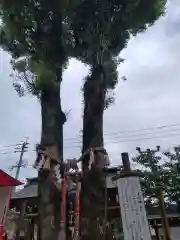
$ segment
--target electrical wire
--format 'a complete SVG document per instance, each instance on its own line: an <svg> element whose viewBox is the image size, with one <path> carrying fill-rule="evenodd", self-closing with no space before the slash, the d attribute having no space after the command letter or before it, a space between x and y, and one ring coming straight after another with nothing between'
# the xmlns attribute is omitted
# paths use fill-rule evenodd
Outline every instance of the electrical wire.
<svg viewBox="0 0 180 240"><path fill-rule="evenodd" d="M110 133L106 133L103 135L114 135L122 133L129 133L142 131L146 131L160 129L168 128L178 126L180 126L180 123L176 123L176 124L163 125L155 127L144 128L131 130L122 131L118 132Z"/></svg>
<svg viewBox="0 0 180 240"><path fill-rule="evenodd" d="M176 136L180 136L180 128L170 129L174 127L180 126L180 122L175 124L167 125L156 126L158 127L145 128L130 130L126 131L122 131L114 133L106 133L104 134L105 138L105 142L107 142L107 140L114 140L116 141L111 141L111 144L127 142L141 141L160 138L162 139L171 137ZM18 149L12 149L12 147L19 147L23 144L19 143L21 144L14 144L3 146L1 144L2 150L0 147L0 154L8 154L15 153L19 152ZM64 144L64 148L80 148L81 146L81 141L75 141L73 142L65 142ZM158 129L162 129L166 130L162 132L141 132L144 131L156 130ZM66 138L66 140L77 139L79 138L75 137L73 138ZM122 135L118 136L121 133L130 134L128 135ZM148 135L156 135L154 136L145 137ZM139 134L131 134L137 132ZM172 132L177 132L175 133L169 134ZM34 150L28 150L31 151L36 151ZM107 137L109 136L113 136L111 137ZM114 136L112 135L116 135L117 136ZM75 145L78 144L80 145Z"/></svg>
<svg viewBox="0 0 180 240"><path fill-rule="evenodd" d="M180 128L170 129L169 128L180 126L180 124L173 124L171 125L164 125L152 128L137 129L135 130L123 131L114 133L104 134L106 140L107 139L119 139L127 137L136 137L146 135L159 134L162 132L148 132L146 131L155 130L161 130L165 129L164 130L163 134L166 131L167 134L169 132L180 131ZM64 146L66 146L68 144L81 144L81 143L80 139L79 141L75 141L71 142L64 142ZM79 139L77 138L69 138L69 140L70 141L70 139ZM137 133L138 134L131 134L133 133ZM142 133L138 133L139 132L141 132L142 130ZM144 131L146 132L143 132ZM117 136L114 136L115 135ZM118 136L119 135L121 136Z"/></svg>
<svg viewBox="0 0 180 240"><path fill-rule="evenodd" d="M172 134L169 134L157 136L146 137L138 138L132 138L132 136L128 136L130 137L126 139L127 138L123 139L123 137L121 138L122 137L118 138L121 139L116 141L112 141L109 143L114 144L128 142L141 141L155 139L163 139L176 136L180 136L180 133L176 133ZM63 147L74 148L79 148L82 146L78 145L68 145L70 146L65 146ZM4 154L13 153L19 152L17 151L12 152L14 151L10 152L1 152L0 154ZM34 152L37 150L28 150L30 151L34 151Z"/></svg>
<svg viewBox="0 0 180 240"><path fill-rule="evenodd" d="M4 152L0 153L1 154L7 154L16 153L16 151L11 151L13 152Z"/></svg>
<svg viewBox="0 0 180 240"><path fill-rule="evenodd" d="M155 127L142 128L129 130L115 132L109 133L104 133L104 136L119 135L117 134L127 133L131 133L145 131L155 130L159 129L163 129L175 127L180 126L180 123L175 123L177 124L162 125ZM74 140L78 139L78 137L75 137L71 138L66 138L64 139L65 143L67 141L73 140L74 138Z"/></svg>
<svg viewBox="0 0 180 240"><path fill-rule="evenodd" d="M6 148L13 147L21 146L23 144L21 143L17 144L13 144L4 146L0 145L0 147Z"/></svg>
<svg viewBox="0 0 180 240"><path fill-rule="evenodd" d="M167 128L170 128L180 126L180 123L175 123L177 124L161 125L161 126L145 128L135 129L123 131L114 132L110 133L104 133L104 136L108 136L105 138L110 138L114 139L123 138L127 136L122 136L122 134L128 134L128 136L127 137L141 136L146 135L157 134L153 132L146 132L137 134L129 135L131 133L133 133L147 131L161 129L167 129L166 132L167 131L176 131L180 130L180 128L174 129L169 129ZM73 140L77 140L82 136L78 136L80 137L66 138L64 140L65 146L69 144L77 143L81 143L81 141L77 141L73 142L70 141ZM6 145L7 146L0 145L0 148L4 148L3 149L0 149L1 152L5 148L14 147L18 147L22 146L22 143L18 143L20 144L16 144ZM121 133L121 136L117 136L115 138L114 135L120 135ZM67 141L69 141L71 142L65 142ZM110 137L111 136L112 136L114 137Z"/></svg>
<svg viewBox="0 0 180 240"><path fill-rule="evenodd" d="M142 136L153 135L158 134L162 134L162 132L147 132L143 133L129 135L125 135L110 137L105 137L105 140L110 140L110 139L114 140L115 139L119 139L132 138ZM65 142L64 147L69 147L73 146L70 144L81 144L81 141L75 141L73 142L69 142L68 144L66 143ZM163 133L177 132L180 131L180 128L176 129L170 129L165 132L165 130Z"/></svg>
<svg viewBox="0 0 180 240"><path fill-rule="evenodd" d="M5 151L13 150L15 149L0 149L0 152Z"/></svg>

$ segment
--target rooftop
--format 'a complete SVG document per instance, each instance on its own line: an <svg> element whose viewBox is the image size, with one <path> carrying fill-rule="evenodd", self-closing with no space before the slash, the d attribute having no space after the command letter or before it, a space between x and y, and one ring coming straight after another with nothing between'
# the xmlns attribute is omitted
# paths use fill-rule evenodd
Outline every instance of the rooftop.
<svg viewBox="0 0 180 240"><path fill-rule="evenodd" d="M18 191L13 193L11 199L14 200L30 198L36 198L38 195L38 179L36 178L30 178L32 179L27 179L27 183L24 188ZM166 210L167 214L174 215L180 214L180 209L178 205L176 204L167 204L166 206ZM151 204L146 207L149 216L150 215L160 215L160 212L159 207Z"/></svg>
<svg viewBox="0 0 180 240"><path fill-rule="evenodd" d="M11 199L21 199L30 198L34 198L38 196L38 179L37 177L35 178L27 178L27 183L24 187L24 188L20 190L13 193ZM109 174L116 174L117 170L118 172L118 167L110 167L106 168L105 172Z"/></svg>
<svg viewBox="0 0 180 240"><path fill-rule="evenodd" d="M29 178L31 179L27 179L27 183L24 187L24 188L13 193L11 199L18 199L33 198L38 196L38 179L36 178Z"/></svg>

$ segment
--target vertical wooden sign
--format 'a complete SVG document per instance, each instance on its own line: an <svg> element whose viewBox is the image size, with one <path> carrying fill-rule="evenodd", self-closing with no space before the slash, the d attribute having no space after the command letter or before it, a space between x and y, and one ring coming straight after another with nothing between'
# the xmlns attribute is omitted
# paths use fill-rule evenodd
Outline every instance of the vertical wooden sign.
<svg viewBox="0 0 180 240"><path fill-rule="evenodd" d="M143 196L140 185L140 181L138 176L126 177L117 179L117 183L119 199L120 203L121 215L123 225L124 239L125 240L151 240L151 237L150 230L146 213L145 209Z"/></svg>

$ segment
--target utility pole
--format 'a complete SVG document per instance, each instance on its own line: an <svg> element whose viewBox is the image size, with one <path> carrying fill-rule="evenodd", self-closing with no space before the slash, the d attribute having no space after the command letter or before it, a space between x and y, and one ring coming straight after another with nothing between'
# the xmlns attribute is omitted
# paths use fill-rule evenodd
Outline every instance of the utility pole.
<svg viewBox="0 0 180 240"><path fill-rule="evenodd" d="M28 144L29 144L27 140L27 139L26 137L26 141L22 143L21 149L17 148L16 147L15 152L20 152L20 156L19 160L15 166L14 164L11 168L11 170L12 170L16 168L17 170L16 169L15 179L18 179L19 177L19 175L21 167L25 167L26 166L23 162L23 156L26 151L27 153Z"/></svg>
<svg viewBox="0 0 180 240"><path fill-rule="evenodd" d="M19 160L16 165L12 166L11 169L12 171L15 167L16 169L15 179L18 179L19 177L19 175L21 167L25 167L27 165L23 163L23 156L26 151L27 153L28 144L29 144L27 140L28 140L26 137L26 141L22 143L22 144L21 148L17 147L15 150L15 152L20 152L20 156ZM22 201L20 207L20 214L19 218L21 222L23 220L26 209L27 201ZM18 240L20 239L20 228L19 225L16 231L16 235L15 239ZM13 191L17 188L15 188L11 191Z"/></svg>
<svg viewBox="0 0 180 240"><path fill-rule="evenodd" d="M158 190L157 195L158 193L157 197L159 201L159 205L161 216L162 221L164 230L165 238L165 240L172 240L170 233L169 223L167 218L164 202L164 198L163 191L161 186L157 186L161 188L156 189ZM152 158L152 154L160 151L160 146L157 146L155 150L152 150L148 149L145 151L141 151L141 148L136 148L137 151L141 154L147 154L147 158L148 157ZM153 168L152 171L153 173Z"/></svg>

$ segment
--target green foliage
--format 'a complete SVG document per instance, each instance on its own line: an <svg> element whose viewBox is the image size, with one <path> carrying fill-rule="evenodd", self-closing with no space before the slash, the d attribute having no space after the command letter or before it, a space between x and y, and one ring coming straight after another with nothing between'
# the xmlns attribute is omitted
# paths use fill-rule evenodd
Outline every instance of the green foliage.
<svg viewBox="0 0 180 240"><path fill-rule="evenodd" d="M35 1L27 0L23 1L19 0L15 3L9 0L6 1L0 0L0 16L2 20L2 24L0 27L0 44L1 48L10 53L12 57L11 63L14 71L11 75L13 78L13 86L19 94L21 96L28 92L40 97L41 93L45 88L50 90L50 86L54 86L56 80L61 81L62 69L67 66L68 54L66 54L69 45L71 45L71 31L69 31L67 22L64 14L67 9L66 1L53 1L53 4L49 1ZM74 6L75 1L73 3Z"/></svg>
<svg viewBox="0 0 180 240"><path fill-rule="evenodd" d="M76 41L76 52L75 56L80 56L83 62L85 62L93 64L92 59L97 58L98 53L107 50L116 55L125 47L128 40L131 34L135 34L146 29L150 25L154 23L164 12L165 2L167 1L159 0L155 0L151 1L141 0L128 1L122 0L114 0L110 1L106 0L102 1L90 1L86 0L79 6L73 9L73 13L69 14L70 22L72 30L73 28L74 37Z"/></svg>
<svg viewBox="0 0 180 240"><path fill-rule="evenodd" d="M162 156L158 155L158 157L155 152L149 151L141 153L136 157L132 160L138 164L140 169L142 168L142 172L144 173L144 177L142 180L142 188L147 201L151 201L157 199L157 195L159 191L159 189L163 189L166 198L167 197L168 197L167 185L170 179L169 168L163 161Z"/></svg>
<svg viewBox="0 0 180 240"><path fill-rule="evenodd" d="M180 148L178 145L177 148L176 146L172 152L165 152L164 154L168 159L168 163L167 161L166 165L169 169L169 174L168 172L169 178L169 180L167 186L167 190L169 195L169 199L172 201L174 201L179 204L180 202Z"/></svg>
<svg viewBox="0 0 180 240"><path fill-rule="evenodd" d="M29 57L29 59L25 57L17 60L11 60L11 64L13 69L13 73L11 75L13 78L13 85L19 96L23 96L26 93L31 93L39 98L40 98L42 91L46 89L50 89L55 86L56 82L55 81L56 77L55 73L46 67L43 62L38 62L32 61Z"/></svg>
<svg viewBox="0 0 180 240"><path fill-rule="evenodd" d="M138 156L133 159L133 161L139 164L140 168L143 168L144 176L142 180L142 189L143 189L146 200L151 201L157 198L156 192L158 191L159 187L163 189L165 196L166 200L169 201L175 202L179 204L180 202L180 146L176 146L173 151L169 152L165 152L158 156L153 152L140 153Z"/></svg>
<svg viewBox="0 0 180 240"><path fill-rule="evenodd" d="M47 62L52 66L56 65L56 68L60 64L65 61L65 57L63 53L62 44L60 44L62 36L62 27L60 23L62 22L62 13L61 8L59 5L59 1L53 1L53 3L46 1L41 2L35 1L26 0L24 4L20 4L14 5L10 0L8 5L5 1L1 1L1 17L3 24L1 31L1 44L3 48L13 54L13 58L18 58L24 54L29 55L36 60L43 60Z"/></svg>
<svg viewBox="0 0 180 240"><path fill-rule="evenodd" d="M161 0L154 0L150 1L144 0L135 0L131 1L123 0L115 0L107 1L109 0L100 1L84 0L81 4L73 8L72 12L70 11L67 18L73 35L74 43L71 53L72 56L91 66L91 72L85 80L90 81L94 84L99 85L106 91L109 89L114 89L118 81L117 74L117 70L118 62L115 60L122 49L126 47L128 41L132 34L134 35L144 30L151 25L164 13L165 1ZM113 103L113 96L109 100L105 101L105 109L109 104L106 102ZM102 70L100 74L95 71L99 65ZM110 69L106 69L109 62L111 65ZM100 75L95 76L95 73ZM99 84L94 82L99 81ZM92 79L95 77L96 81Z"/></svg>
<svg viewBox="0 0 180 240"><path fill-rule="evenodd" d="M85 80L84 89L86 88L86 95L84 90L84 98L85 97L88 99L92 97L92 93L94 92L101 91L105 92L105 100L104 107L105 109L109 107L108 106L114 102L114 95L112 91L114 88L118 80L117 66L117 62L116 58L110 58L105 61L102 67L98 65L90 68L90 71L88 76L86 76Z"/></svg>
<svg viewBox="0 0 180 240"><path fill-rule="evenodd" d="M125 47L129 38L131 34L135 34L146 29L150 25L154 23L164 12L165 2L167 1L159 0L154 0L150 1L142 0L135 0L131 1L121 0L115 0L107 1L109 0L99 1L90 1L86 0L79 6L73 9L73 14L69 14L71 29L73 29L74 38L76 42L75 52L75 56L79 56L82 61L93 65L94 60L99 61L103 58L100 55L104 54L105 59L108 54L118 55L121 50Z"/></svg>
<svg viewBox="0 0 180 240"><path fill-rule="evenodd" d="M123 0L101 1L92 0L60 1L55 1L51 2L46 0L43 1L19 0L15 3L10 0L0 0L0 5L1 9L0 14L3 23L1 27L0 36L0 44L3 49L11 54L14 60L24 56L30 57L35 62L42 62L49 69L54 72L67 62L69 56L72 56L90 65L92 69L98 65L102 65L105 70L108 64L113 65L106 72L106 77L103 84L105 89L114 88L117 82L117 61L114 59L125 46L131 34L135 34L140 31L144 30L147 26L151 24L163 13L165 1L161 0L154 0L150 1L142 0L127 1ZM108 85L106 79L109 78Z"/></svg>

